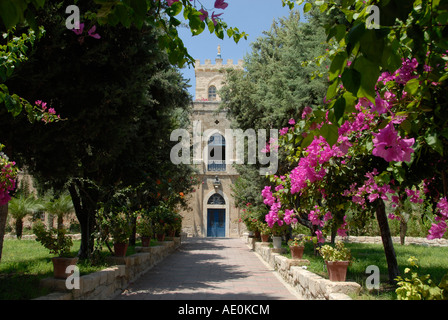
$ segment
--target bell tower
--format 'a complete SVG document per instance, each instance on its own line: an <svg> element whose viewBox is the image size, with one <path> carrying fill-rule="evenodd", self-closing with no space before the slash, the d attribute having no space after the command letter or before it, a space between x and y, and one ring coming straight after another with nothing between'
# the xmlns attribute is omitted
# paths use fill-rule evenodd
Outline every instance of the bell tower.
<svg viewBox="0 0 448 320"><path fill-rule="evenodd" d="M240 237L243 231L238 220L240 216L239 209L235 207L231 188L238 176L237 172L231 164L233 159L226 159L226 150L231 145L225 138L225 130L231 128L231 122L227 117L227 111L219 109L221 99L218 93L222 87L226 74L226 70L233 69L243 69L243 61L239 60L236 65L230 58L224 65L220 46L218 46L214 65L209 58L202 64L196 59L195 66L196 89L191 118L193 139L193 147L201 151L193 155L193 165L197 172L197 177L200 182L195 192L189 195L188 203L191 210L181 212L183 217L182 228L187 235L197 237Z"/></svg>
<svg viewBox="0 0 448 320"><path fill-rule="evenodd" d="M222 101L221 100L217 92L222 88L222 84L225 77L225 69L243 69L243 60L239 60L236 65L231 58L227 60L226 64L223 64L223 61L221 53L221 46L218 45L217 51L217 55L215 59L215 64L212 64L211 59L206 59L202 65L199 60L195 60L195 73L196 83L195 100L198 101Z"/></svg>

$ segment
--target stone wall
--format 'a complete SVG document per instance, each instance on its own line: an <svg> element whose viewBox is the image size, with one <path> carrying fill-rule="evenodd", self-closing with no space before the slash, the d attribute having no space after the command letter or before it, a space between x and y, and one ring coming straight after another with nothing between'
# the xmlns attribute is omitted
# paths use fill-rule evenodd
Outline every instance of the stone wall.
<svg viewBox="0 0 448 320"><path fill-rule="evenodd" d="M162 260L181 245L181 238L174 238L173 241L164 241L161 246L143 247L136 247L137 253L123 258L116 257L112 258L114 265L103 270L86 275L80 277L79 289L67 290L65 280L50 278L43 279L40 284L55 291L47 295L38 298L35 300L103 300L110 299L122 292L129 284Z"/></svg>
<svg viewBox="0 0 448 320"><path fill-rule="evenodd" d="M405 246L410 244L414 245L433 246L444 246L442 247L448 246L448 239L443 238L439 239L428 240L427 238L417 237L405 237ZM355 236L341 237L337 236L335 240L337 241L340 240L344 242L351 243L369 243L382 244L382 240L380 236ZM391 237L394 243L400 244L400 237ZM326 240L330 242L330 237Z"/></svg>
<svg viewBox="0 0 448 320"><path fill-rule="evenodd" d="M288 284L292 286L301 297L306 300L352 300L348 294L353 294L358 295L361 289L360 284L353 282L334 282L317 275L305 269L304 266L310 263L304 259L290 259L281 255L283 249L274 249L269 247L269 243L255 242L253 238L248 238L249 246L253 248L255 252L259 254L271 267L275 269L278 273Z"/></svg>

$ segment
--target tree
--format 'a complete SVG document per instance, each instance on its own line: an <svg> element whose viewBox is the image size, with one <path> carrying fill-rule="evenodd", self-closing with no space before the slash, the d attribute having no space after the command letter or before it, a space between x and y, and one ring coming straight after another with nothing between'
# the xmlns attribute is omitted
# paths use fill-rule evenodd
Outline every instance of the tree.
<svg viewBox="0 0 448 320"><path fill-rule="evenodd" d="M385 2L322 1L316 4L322 12L340 10L346 18L346 22L342 23L335 21L326 28L327 38L332 46L328 55L331 61L328 75L330 83L326 96L328 102L313 119L315 127L298 146L305 149L315 139L322 137L332 148L340 142L345 144L344 149L354 146L361 152L355 155L375 161L375 166L349 166L359 175L368 177L363 186L368 188L362 191L353 185L348 193L353 196L353 201L371 203L377 214L389 269L389 280L394 283L398 270L387 222L384 218L384 199L388 199L393 192L399 194L390 198L398 206L402 197L419 198L417 192L420 185L424 183L426 196L432 198L437 223L433 224L428 237L433 238L442 236L446 229L447 212L446 207L446 177L447 167L444 154L447 145L446 128L446 75L446 16L448 7L444 3L391 1ZM368 129L364 138L353 136L344 142L340 140L345 135L340 133L355 122L353 114L362 117L368 116L370 123L363 130ZM380 14L376 18L378 26L369 25L372 4ZM305 13L314 6L310 0L304 6ZM284 0L284 4L294 8L295 2ZM384 139L388 133L389 141Z"/></svg>
<svg viewBox="0 0 448 320"><path fill-rule="evenodd" d="M85 1L79 1L75 4L80 6L84 13L82 17L92 25L98 23L113 26L120 24L128 28L132 26L140 29L144 26L150 25L162 32L158 42L160 51L166 52L171 63L182 65L186 63L193 63L193 59L188 53L177 33L177 27L182 23L175 17L183 10L184 15L194 36L203 32L206 27L222 39L225 33L237 42L247 35L236 28L230 28L219 17L223 13L217 14L213 11L210 18L209 13L202 4L200 9L196 7L196 2L192 3L186 0L178 1L143 1L107 2L101 2L99 9L97 2ZM45 31L40 25L47 17L42 8L52 7L48 12L73 7L73 3L66 1L60 1L50 4L44 0L28 1L5 0L1 2L0 19L0 30L4 36L0 45L0 56L4 58L0 65L0 103L5 105L5 109L15 117L25 110L30 121L33 122L42 120L46 123L58 120L59 116L53 108L45 107L46 103L39 100L33 103L9 89L5 82L23 62L27 61L30 49L34 49L35 43L41 38ZM6 208L2 207L0 222L0 256L7 212ZM215 3L213 10L225 9L228 4L223 1ZM15 27L26 25L27 30L17 35ZM75 197L77 190L72 188ZM96 37L97 33L91 32ZM61 21L60 26L65 24ZM82 33L79 28L77 32ZM55 14L59 15L59 11Z"/></svg>
<svg viewBox="0 0 448 320"><path fill-rule="evenodd" d="M101 35L101 40L83 34L79 35L60 26L64 18L56 14L58 6L48 6L39 23L45 26L47 33L29 62L16 71L15 77L8 82L8 86L25 97L41 96L52 105L57 104L62 118L68 119L46 127L26 124L26 119L20 115L15 119L4 124L1 134L6 140L21 163L26 163L33 174L42 181L49 181L54 189L60 189L66 184L71 195L77 217L80 223L82 237L80 253L84 259L94 249L92 236L95 226L95 215L99 202L105 201L119 189L153 179L160 173L159 161L163 161L169 153L168 134L173 123L172 115L176 109L188 109L190 100L183 80L177 71L170 66L165 54L158 49L157 40L158 31L149 25L141 28L107 27L97 28L97 33ZM165 155L163 160L158 157Z"/></svg>
<svg viewBox="0 0 448 320"><path fill-rule="evenodd" d="M73 203L70 194L65 193L56 198L52 198L48 197L44 200L43 209L48 213L57 217L57 228L62 230L63 226L63 219L65 215L73 211Z"/></svg>
<svg viewBox="0 0 448 320"><path fill-rule="evenodd" d="M21 240L23 228L23 219L27 216L37 212L43 208L42 203L32 195L26 196L21 194L16 197L13 197L9 203L9 211L12 216L15 220L15 229L17 238Z"/></svg>

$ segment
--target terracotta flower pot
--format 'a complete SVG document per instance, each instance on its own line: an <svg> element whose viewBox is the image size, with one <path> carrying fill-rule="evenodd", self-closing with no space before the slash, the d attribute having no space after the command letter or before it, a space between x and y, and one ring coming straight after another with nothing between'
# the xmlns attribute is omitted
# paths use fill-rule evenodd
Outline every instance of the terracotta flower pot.
<svg viewBox="0 0 448 320"><path fill-rule="evenodd" d="M349 261L325 261L327 268L328 273L330 281L342 281L342 282L346 280L346 276L348 265L349 265Z"/></svg>
<svg viewBox="0 0 448 320"><path fill-rule="evenodd" d="M269 240L269 234L261 234L261 238L262 242L268 242Z"/></svg>
<svg viewBox="0 0 448 320"><path fill-rule="evenodd" d="M260 231L256 230L255 232L254 230L254 237L256 238L260 238Z"/></svg>
<svg viewBox="0 0 448 320"><path fill-rule="evenodd" d="M126 252L128 247L128 243L114 243L114 250L115 256L119 257L123 257L126 256Z"/></svg>
<svg viewBox="0 0 448 320"><path fill-rule="evenodd" d="M52 259L54 271L54 278L59 279L66 279L69 275L69 273L66 273L67 267L71 265L76 265L78 259L77 257L73 258L59 257L52 258Z"/></svg>
<svg viewBox="0 0 448 320"><path fill-rule="evenodd" d="M302 259L304 250L304 246L290 246L290 249L291 255L293 259Z"/></svg>
<svg viewBox="0 0 448 320"><path fill-rule="evenodd" d="M151 237L146 236L142 236L141 240L142 242L142 246L145 247L149 247L150 243Z"/></svg>
<svg viewBox="0 0 448 320"><path fill-rule="evenodd" d="M157 234L156 236L158 241L161 242L163 242L165 238L165 234Z"/></svg>

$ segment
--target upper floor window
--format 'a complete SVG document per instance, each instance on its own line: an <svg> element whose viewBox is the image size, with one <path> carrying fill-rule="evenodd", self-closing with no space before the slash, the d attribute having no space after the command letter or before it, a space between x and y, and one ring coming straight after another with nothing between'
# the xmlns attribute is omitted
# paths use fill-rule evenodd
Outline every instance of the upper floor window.
<svg viewBox="0 0 448 320"><path fill-rule="evenodd" d="M208 171L226 171L225 154L225 144L226 146L225 138L221 134L215 133L209 138L208 145Z"/></svg>
<svg viewBox="0 0 448 320"><path fill-rule="evenodd" d="M216 101L217 99L217 91L216 87L212 85L208 89L208 100L211 101Z"/></svg>

